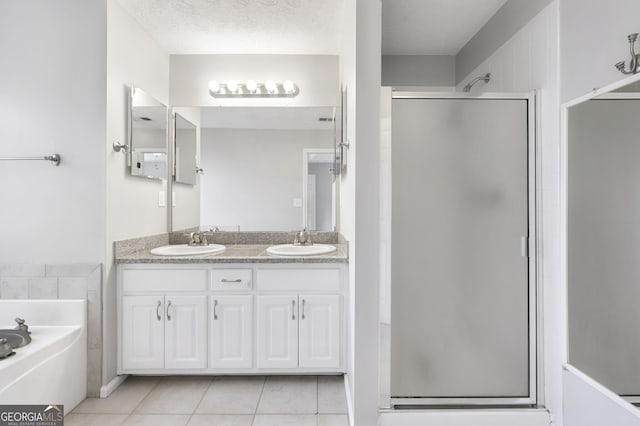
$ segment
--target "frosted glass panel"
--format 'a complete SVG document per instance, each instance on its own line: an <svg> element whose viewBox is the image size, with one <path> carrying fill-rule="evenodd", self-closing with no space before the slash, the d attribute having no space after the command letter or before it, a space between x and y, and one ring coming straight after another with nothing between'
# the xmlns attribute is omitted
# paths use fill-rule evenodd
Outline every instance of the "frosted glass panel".
<svg viewBox="0 0 640 426"><path fill-rule="evenodd" d="M394 99L392 115L392 272L391 397L529 397L528 259L521 254L521 238L528 235L528 159L527 100L454 99Z"/></svg>
<svg viewBox="0 0 640 426"><path fill-rule="evenodd" d="M640 395L640 310L637 305L640 300L640 220L640 142L638 136L638 118L640 114L640 100L592 100L570 108L568 120L568 279L569 331L569 363L620 395Z"/></svg>

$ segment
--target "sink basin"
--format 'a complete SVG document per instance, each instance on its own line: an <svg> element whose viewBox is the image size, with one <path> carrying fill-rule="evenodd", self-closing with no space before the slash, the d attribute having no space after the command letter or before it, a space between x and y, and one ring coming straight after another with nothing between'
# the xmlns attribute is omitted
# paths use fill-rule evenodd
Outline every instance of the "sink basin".
<svg viewBox="0 0 640 426"><path fill-rule="evenodd" d="M215 244L211 244L204 246L191 246L187 244L180 244L178 245L168 245L155 248L150 250L151 254L162 256L189 256L211 254L218 254L224 252L226 248L224 245Z"/></svg>
<svg viewBox="0 0 640 426"><path fill-rule="evenodd" d="M267 248L267 253L274 255L287 256L309 256L327 254L336 251L336 247L332 245L323 244L303 245L283 244L281 245L277 245Z"/></svg>

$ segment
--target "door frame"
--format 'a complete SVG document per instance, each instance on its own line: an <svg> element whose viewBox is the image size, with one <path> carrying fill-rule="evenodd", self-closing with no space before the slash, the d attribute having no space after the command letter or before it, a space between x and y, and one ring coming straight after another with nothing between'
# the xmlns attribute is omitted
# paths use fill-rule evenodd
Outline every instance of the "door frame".
<svg viewBox="0 0 640 426"><path fill-rule="evenodd" d="M312 231L309 227L307 213L309 201L308 188L308 174L309 154L334 154L334 148L303 148L302 177L302 202L303 228ZM337 206L338 204L336 196L337 191L336 187L338 179L334 179L332 183L332 197L331 201L332 205L331 207L332 213L332 232L337 229L336 217L337 219Z"/></svg>
<svg viewBox="0 0 640 426"><path fill-rule="evenodd" d="M539 239L542 214L541 207L537 201L541 199L541 170L539 144L537 139L538 131L536 91L524 93L489 93L474 95L457 92L409 92L399 91L391 93L391 99L410 99L513 100L523 100L527 102L528 120L528 159L528 223L529 235L527 248L529 263L528 284L529 306L529 395L525 397L491 397L481 398L477 397L459 398L394 398L390 396L390 380L385 382L389 389L380 389L381 406L529 406L543 403L542 389L544 389L543 376L542 333L543 329L541 321L542 294L538 279L542 276L539 263L541 243ZM381 355L381 359L390 359L390 342L381 343L381 351L387 352Z"/></svg>

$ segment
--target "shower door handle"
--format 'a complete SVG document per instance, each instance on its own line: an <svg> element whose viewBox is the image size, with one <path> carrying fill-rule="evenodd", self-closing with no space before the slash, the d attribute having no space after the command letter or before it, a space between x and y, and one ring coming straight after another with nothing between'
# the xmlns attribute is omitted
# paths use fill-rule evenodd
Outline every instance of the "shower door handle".
<svg viewBox="0 0 640 426"><path fill-rule="evenodd" d="M521 239L521 246L520 248L521 252L521 256L527 258L529 257L529 238L526 236L522 236Z"/></svg>

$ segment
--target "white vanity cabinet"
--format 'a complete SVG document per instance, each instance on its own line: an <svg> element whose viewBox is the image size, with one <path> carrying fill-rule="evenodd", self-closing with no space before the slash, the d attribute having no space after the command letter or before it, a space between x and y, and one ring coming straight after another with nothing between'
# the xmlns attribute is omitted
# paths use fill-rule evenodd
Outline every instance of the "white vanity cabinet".
<svg viewBox="0 0 640 426"><path fill-rule="evenodd" d="M165 321L165 369L202 369L207 367L207 303L206 296L189 296L167 295L165 299L166 308Z"/></svg>
<svg viewBox="0 0 640 426"><path fill-rule="evenodd" d="M166 368L175 369L194 369L206 367L206 298L202 296L141 296L124 296L122 302L123 323L128 325L122 329L122 365L124 369Z"/></svg>
<svg viewBox="0 0 640 426"><path fill-rule="evenodd" d="M346 264L265 264L261 263L225 264L165 264L118 264L118 374L222 374L343 373L346 329Z"/></svg>
<svg viewBox="0 0 640 426"><path fill-rule="evenodd" d="M299 295L299 302L300 311L299 318L299 368L338 368L340 364L340 318L341 304L339 295Z"/></svg>
<svg viewBox="0 0 640 426"><path fill-rule="evenodd" d="M155 368L164 368L164 297L148 296L123 296L122 301L122 320L125 325L121 336L122 348L122 367L126 369Z"/></svg>
<svg viewBox="0 0 640 426"><path fill-rule="evenodd" d="M252 368L252 348L253 334L252 330L253 308L252 295L215 295L211 297L210 334L209 342L210 350L210 367L215 368Z"/></svg>
<svg viewBox="0 0 640 426"><path fill-rule="evenodd" d="M341 329L340 295L259 295L258 301L257 367L262 368L340 368Z"/></svg>
<svg viewBox="0 0 640 426"><path fill-rule="evenodd" d="M258 322L257 339L257 368L298 368L298 309L297 305L298 299L297 295L258 295L257 300L257 318Z"/></svg>

